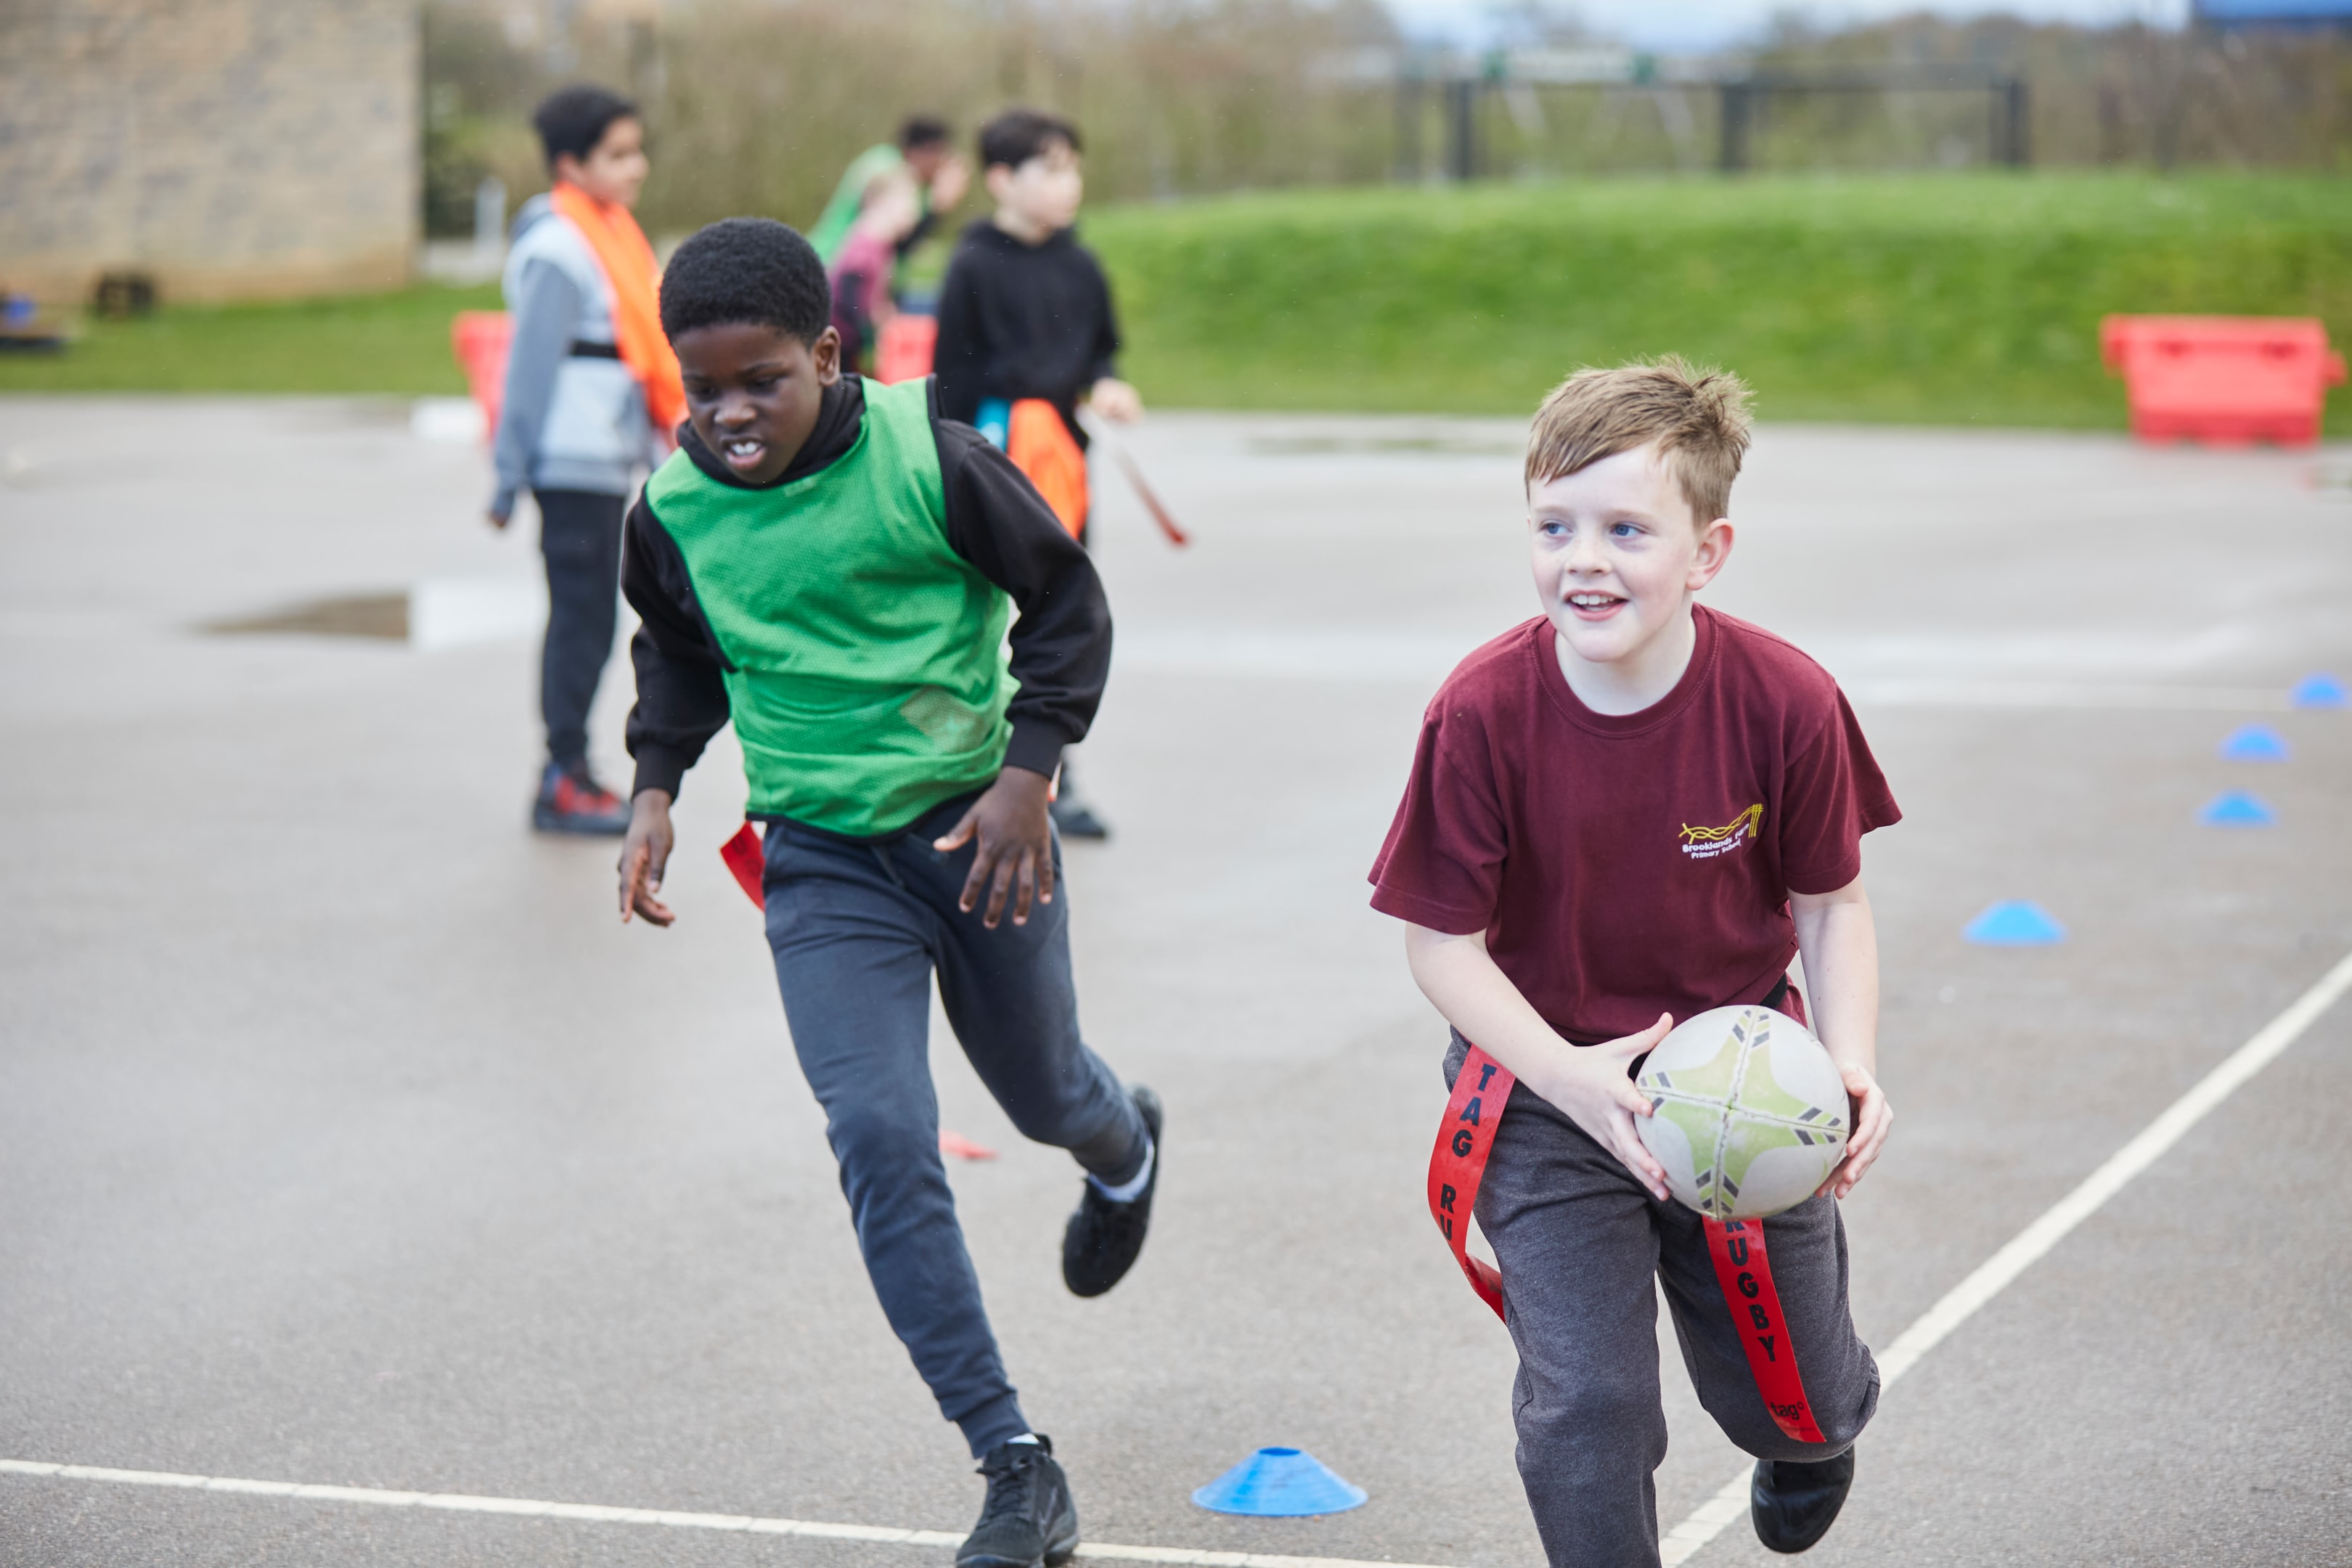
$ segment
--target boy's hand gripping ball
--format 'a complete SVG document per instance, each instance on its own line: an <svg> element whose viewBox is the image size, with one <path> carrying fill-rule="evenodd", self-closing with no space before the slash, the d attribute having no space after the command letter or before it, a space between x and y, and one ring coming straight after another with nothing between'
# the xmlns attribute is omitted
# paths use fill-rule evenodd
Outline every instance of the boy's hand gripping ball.
<svg viewBox="0 0 2352 1568"><path fill-rule="evenodd" d="M1782 1212L1811 1196L1840 1162L1849 1135L1849 1100L1841 1075L1826 1050L1805 1026L1783 1014L1757 1005L1715 1008L1678 1025L1650 1054L1635 1082L1657 1107L1654 1116L1634 1119L1641 1141L1663 1166L1672 1195L1697 1214L1717 1220L1763 1218Z"/></svg>

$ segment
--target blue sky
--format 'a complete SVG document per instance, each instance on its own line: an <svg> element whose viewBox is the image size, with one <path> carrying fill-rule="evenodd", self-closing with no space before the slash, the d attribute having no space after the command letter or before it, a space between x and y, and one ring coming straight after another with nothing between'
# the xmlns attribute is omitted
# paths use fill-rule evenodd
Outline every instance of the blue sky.
<svg viewBox="0 0 2352 1568"><path fill-rule="evenodd" d="M1927 10L1956 16L2000 12L2049 20L2067 20L2095 25L2137 18L2176 26L2187 16L2187 0L2013 0L2006 5L1971 4L1959 0L1924 4L1919 0L1822 0L1816 4L1790 5L1788 0L1582 0L1552 7L1577 16L1590 28L1638 47L1667 51L1700 51L1737 45L1762 30L1777 12L1795 11L1827 25ZM1489 0L1390 0L1390 8L1415 35L1441 36L1472 45L1484 40L1493 7Z"/></svg>

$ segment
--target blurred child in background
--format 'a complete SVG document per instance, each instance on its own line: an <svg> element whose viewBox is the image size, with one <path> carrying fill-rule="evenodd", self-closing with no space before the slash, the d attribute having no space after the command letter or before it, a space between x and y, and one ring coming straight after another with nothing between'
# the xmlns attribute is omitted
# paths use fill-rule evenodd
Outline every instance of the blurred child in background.
<svg viewBox="0 0 2352 1568"><path fill-rule="evenodd" d="M1066 119L1033 110L1013 110L988 122L979 137L984 183L996 211L965 229L941 287L935 364L941 416L974 425L999 444L1037 487L1072 536L1084 544L1090 506L1078 405L1122 424L1139 418L1143 408L1136 390L1114 374L1119 337L1108 283L1097 258L1075 238L1074 226L1084 192L1078 129ZM1053 815L1064 837L1102 838L1108 829L1076 794L1066 759Z"/></svg>
<svg viewBox="0 0 2352 1568"><path fill-rule="evenodd" d="M929 115L915 115L904 121L895 143L878 143L858 155L846 169L821 216L807 232L807 238L829 268L854 226L877 177L900 172L910 177L919 196L918 219L896 245L901 258L927 237L940 215L951 211L961 203L969 185L970 165L954 152L950 126L943 121Z"/></svg>
<svg viewBox="0 0 2352 1568"><path fill-rule="evenodd" d="M550 601L541 683L547 752L531 817L540 831L619 836L627 829L629 806L594 780L588 761L587 718L615 635L623 518L640 469L662 458L686 407L677 363L659 324L654 252L631 214L648 171L642 121L634 103L603 88L575 85L551 95L535 113L553 189L525 203L513 224L503 286L513 329L493 453L498 485L488 512L494 527L506 527L520 489L530 489L537 500Z"/></svg>
<svg viewBox="0 0 2352 1568"><path fill-rule="evenodd" d="M902 243L923 222L921 194L911 174L900 168L878 174L868 187L863 205L827 270L832 295L832 323L842 337L843 369L846 374L873 374L876 345L881 330L896 310L892 291L895 266Z"/></svg>

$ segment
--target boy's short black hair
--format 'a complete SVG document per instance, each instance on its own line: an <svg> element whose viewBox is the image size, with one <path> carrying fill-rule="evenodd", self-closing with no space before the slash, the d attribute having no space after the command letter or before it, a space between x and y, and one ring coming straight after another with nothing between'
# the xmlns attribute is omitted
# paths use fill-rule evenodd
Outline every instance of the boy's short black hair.
<svg viewBox="0 0 2352 1568"><path fill-rule="evenodd" d="M830 323L831 298L824 264L802 235L781 222L759 217L730 217L706 226L679 246L663 271L658 309L664 332L673 342L685 332L713 325L751 323L772 326L812 345Z"/></svg>
<svg viewBox="0 0 2352 1568"><path fill-rule="evenodd" d="M938 145L950 141L952 132L945 121L929 115L917 115L908 117L902 124L898 138L898 144L902 152L910 152L919 148Z"/></svg>
<svg viewBox="0 0 2352 1568"><path fill-rule="evenodd" d="M987 122L979 134L979 152L983 169L1003 165L1014 168L1045 153L1055 141L1066 143L1075 153L1084 152L1077 128L1070 121L1045 111L1024 108L1007 110Z"/></svg>
<svg viewBox="0 0 2352 1568"><path fill-rule="evenodd" d="M562 87L541 102L534 113L531 121L541 140L546 163L551 171L557 157L566 153L584 161L616 120L643 118L636 103L609 89L590 83Z"/></svg>

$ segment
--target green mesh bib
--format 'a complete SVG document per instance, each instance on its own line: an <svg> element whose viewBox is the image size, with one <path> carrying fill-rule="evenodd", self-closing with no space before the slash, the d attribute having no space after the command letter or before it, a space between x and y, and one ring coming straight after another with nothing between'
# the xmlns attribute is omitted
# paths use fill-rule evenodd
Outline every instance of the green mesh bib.
<svg viewBox="0 0 2352 1568"><path fill-rule="evenodd" d="M706 477L683 452L673 454L646 485L646 503L680 549L700 604L732 669L725 678L749 784L749 810L860 837L898 832L945 800L989 784L1001 769L1011 729L1004 713L1014 688L1004 647L1009 600L948 545L943 489L924 381L887 386L867 380L862 428L852 449L820 472L769 490L742 489Z"/></svg>

